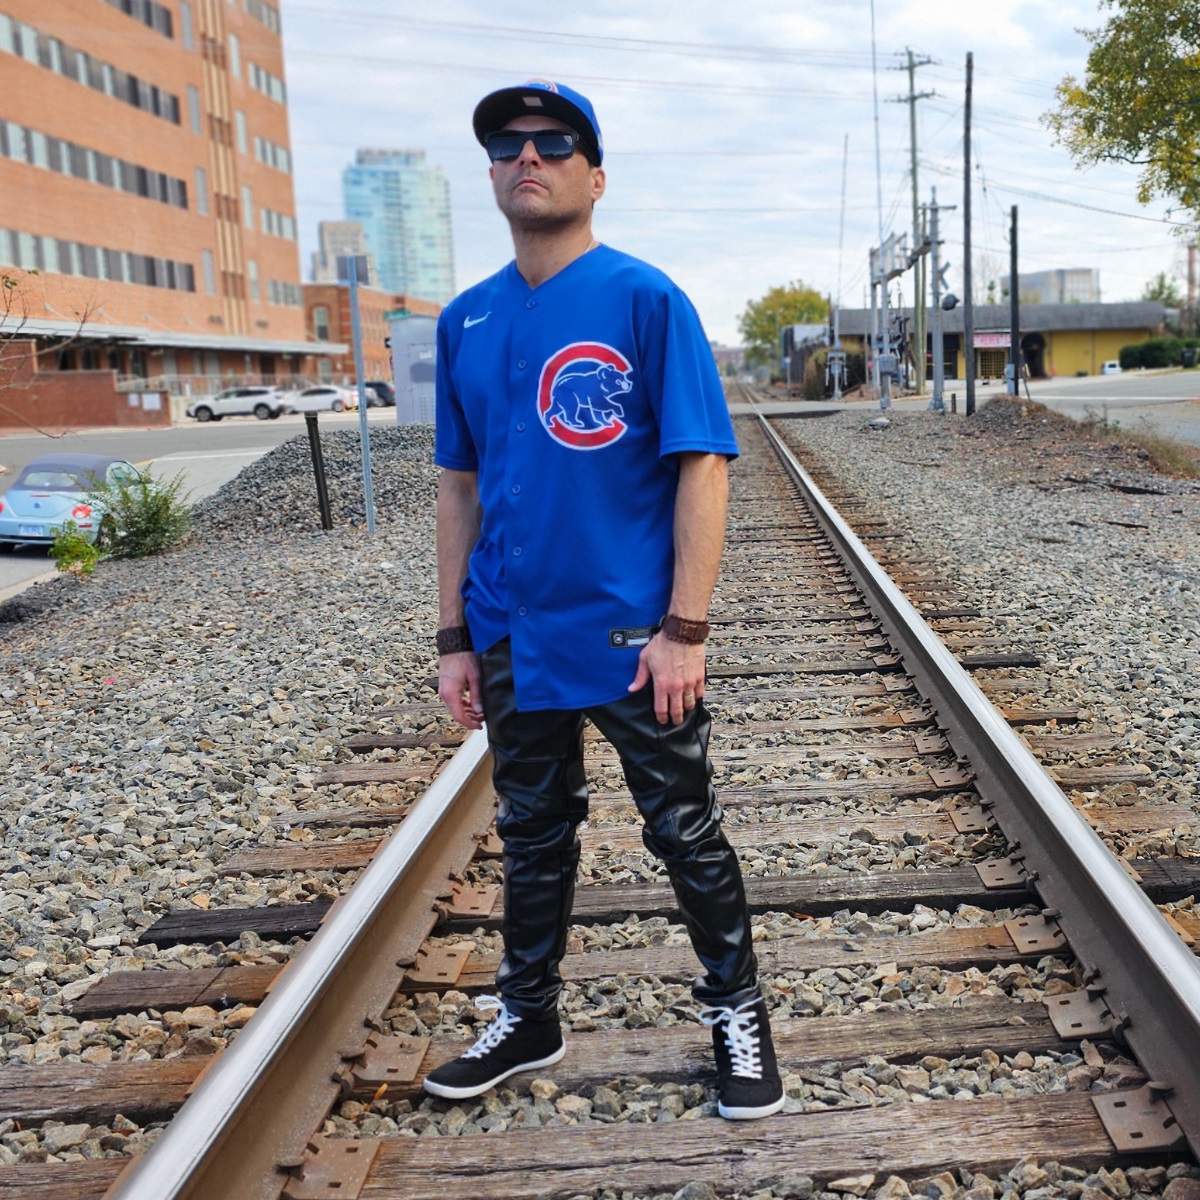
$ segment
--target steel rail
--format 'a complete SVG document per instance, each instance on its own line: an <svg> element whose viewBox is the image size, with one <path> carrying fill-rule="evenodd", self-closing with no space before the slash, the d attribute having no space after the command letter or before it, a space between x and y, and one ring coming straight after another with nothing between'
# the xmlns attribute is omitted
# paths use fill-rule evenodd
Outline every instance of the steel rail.
<svg viewBox="0 0 1200 1200"><path fill-rule="evenodd" d="M492 822L494 801L485 733L472 733L345 896L338 901L308 946L286 969L266 999L229 1048L218 1057L158 1140L120 1176L105 1196L119 1200L275 1200L288 1179L281 1164L296 1162L340 1091L334 1075L366 1042L366 1023L384 1011L433 924L435 899L444 891L449 872L461 871L472 854L471 835L483 836Z"/></svg>
<svg viewBox="0 0 1200 1200"><path fill-rule="evenodd" d="M938 722L959 759L974 772L976 785L1048 912L1056 917L1087 975L1090 991L1101 996L1123 1038L1165 1098L1192 1151L1200 1156L1200 963L1117 860L839 514L757 408L754 413L785 468L806 495L816 519L844 559L850 573L922 696L933 705Z"/></svg>

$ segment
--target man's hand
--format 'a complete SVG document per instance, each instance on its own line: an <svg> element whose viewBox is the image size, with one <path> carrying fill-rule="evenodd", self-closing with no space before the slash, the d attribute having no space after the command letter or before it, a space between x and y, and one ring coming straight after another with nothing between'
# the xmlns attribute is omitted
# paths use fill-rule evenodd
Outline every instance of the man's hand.
<svg viewBox="0 0 1200 1200"><path fill-rule="evenodd" d="M703 644L690 644L669 640L660 632L653 637L640 652L637 672L628 689L630 693L640 690L649 680L653 680L655 716L660 724L666 724L668 720L675 725L682 723L686 712L694 709L697 700L705 694L705 648Z"/></svg>
<svg viewBox="0 0 1200 1200"><path fill-rule="evenodd" d="M439 659L439 695L456 721L468 729L477 730L482 728L483 718L478 657L473 651L444 654Z"/></svg>

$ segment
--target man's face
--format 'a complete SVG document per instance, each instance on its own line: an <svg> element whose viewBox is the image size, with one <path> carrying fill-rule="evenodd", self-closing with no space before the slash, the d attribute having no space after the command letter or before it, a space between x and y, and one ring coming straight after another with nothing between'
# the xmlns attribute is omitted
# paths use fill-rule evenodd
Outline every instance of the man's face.
<svg viewBox="0 0 1200 1200"><path fill-rule="evenodd" d="M589 218L592 207L604 192L605 176L602 167L592 167L579 147L569 159L542 159L531 142L527 141L516 159L493 162L490 172L498 206L514 228L550 230L576 224ZM506 123L506 130L531 131L550 129L570 129L564 123L545 117L523 116Z"/></svg>

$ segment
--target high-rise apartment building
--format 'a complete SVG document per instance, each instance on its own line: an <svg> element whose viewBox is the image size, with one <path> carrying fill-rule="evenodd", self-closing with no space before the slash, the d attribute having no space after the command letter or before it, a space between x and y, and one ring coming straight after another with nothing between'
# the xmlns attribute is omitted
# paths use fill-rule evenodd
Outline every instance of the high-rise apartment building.
<svg viewBox="0 0 1200 1200"><path fill-rule="evenodd" d="M303 312L279 9L265 0L0 0L0 195L0 264L17 285L5 332L50 339L74 333L72 347L58 356L61 369L112 368L134 377L286 374L299 370L308 347Z"/></svg>
<svg viewBox="0 0 1200 1200"><path fill-rule="evenodd" d="M1099 270L1078 267L1077 269L1057 269L1019 274L1019 299L1026 303L1053 304L1091 304L1100 302L1100 287ZM1002 296L1009 295L1010 277L1006 275L1001 278Z"/></svg>
<svg viewBox="0 0 1200 1200"><path fill-rule="evenodd" d="M374 261L376 277L373 281L380 289L445 303L455 295L452 233L448 182L441 168L427 165L424 151L362 149L356 152L355 163L343 171L343 200L346 219L361 223L366 247Z"/></svg>
<svg viewBox="0 0 1200 1200"><path fill-rule="evenodd" d="M338 283L337 262L338 257L367 256L372 280L375 276L372 257L367 250L361 223L352 220L318 222L318 250L312 255L312 282L319 284L334 284Z"/></svg>

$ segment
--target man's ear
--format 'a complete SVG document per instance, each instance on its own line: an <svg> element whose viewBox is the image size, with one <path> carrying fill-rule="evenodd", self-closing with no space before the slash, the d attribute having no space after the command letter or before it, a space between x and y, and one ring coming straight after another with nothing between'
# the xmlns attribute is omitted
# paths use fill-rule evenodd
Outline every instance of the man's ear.
<svg viewBox="0 0 1200 1200"><path fill-rule="evenodd" d="M594 204L598 200L604 195L606 184L606 177L603 167L593 167L591 172L592 176L592 200Z"/></svg>

